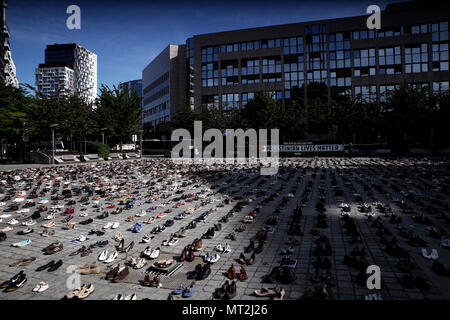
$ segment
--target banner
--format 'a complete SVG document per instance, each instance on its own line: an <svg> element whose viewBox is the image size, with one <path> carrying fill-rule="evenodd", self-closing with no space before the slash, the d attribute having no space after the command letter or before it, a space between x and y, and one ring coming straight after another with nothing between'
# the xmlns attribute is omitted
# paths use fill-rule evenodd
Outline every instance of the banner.
<svg viewBox="0 0 450 320"><path fill-rule="evenodd" d="M261 150L267 152L275 151L282 152L340 152L344 151L344 144L328 144L318 145L310 144L312 145L305 144L307 145L293 144L285 144L287 145L276 146L278 145L261 146Z"/></svg>

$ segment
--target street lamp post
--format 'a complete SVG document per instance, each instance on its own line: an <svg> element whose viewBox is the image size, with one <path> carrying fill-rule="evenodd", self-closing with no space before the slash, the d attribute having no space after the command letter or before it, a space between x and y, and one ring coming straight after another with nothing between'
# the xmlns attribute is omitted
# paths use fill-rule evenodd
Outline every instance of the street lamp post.
<svg viewBox="0 0 450 320"><path fill-rule="evenodd" d="M55 128L59 125L54 123L55 124L51 124L50 127L52 131L52 165L56 164L55 163Z"/></svg>
<svg viewBox="0 0 450 320"><path fill-rule="evenodd" d="M101 129L102 139L102 144L105 144L105 138L104 131L108 129L107 128L103 128Z"/></svg>
<svg viewBox="0 0 450 320"><path fill-rule="evenodd" d="M142 148L143 142L143 134L144 130L140 129L142 130L139 130L140 136L140 158L142 159L143 152Z"/></svg>

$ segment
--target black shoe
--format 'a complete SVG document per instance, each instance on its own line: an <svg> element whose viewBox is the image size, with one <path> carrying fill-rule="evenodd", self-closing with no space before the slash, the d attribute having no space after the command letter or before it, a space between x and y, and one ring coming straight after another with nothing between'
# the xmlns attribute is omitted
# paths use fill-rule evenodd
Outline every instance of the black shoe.
<svg viewBox="0 0 450 320"><path fill-rule="evenodd" d="M258 254L261 253L264 247L264 243L262 241L260 242L259 243L258 247L254 249L254 253Z"/></svg>
<svg viewBox="0 0 450 320"><path fill-rule="evenodd" d="M188 279L196 279L201 274L203 269L201 264L197 264L194 271L188 273Z"/></svg>
<svg viewBox="0 0 450 320"><path fill-rule="evenodd" d="M124 248L124 239L121 239L121 240L118 246L117 245L117 250L121 252L123 252Z"/></svg>
<svg viewBox="0 0 450 320"><path fill-rule="evenodd" d="M203 280L207 278L211 273L211 269L210 264L208 264L208 263L204 265L201 271L197 276L197 280Z"/></svg>
<svg viewBox="0 0 450 320"><path fill-rule="evenodd" d="M225 296L228 290L230 285L228 281L228 279L221 287L216 289L214 293L214 297L217 299L223 299Z"/></svg>
<svg viewBox="0 0 450 320"><path fill-rule="evenodd" d="M81 225L85 225L89 224L93 222L93 219L91 218L88 219L81 222L80 223Z"/></svg>
<svg viewBox="0 0 450 320"><path fill-rule="evenodd" d="M27 278L25 274L21 273L23 274L19 275L16 281L10 283L8 287L5 290L5 292L12 292L17 290L24 286L27 282Z"/></svg>
<svg viewBox="0 0 450 320"><path fill-rule="evenodd" d="M222 226L219 222L218 224L214 224L215 231L220 231L222 228Z"/></svg>
<svg viewBox="0 0 450 320"><path fill-rule="evenodd" d="M51 272L58 270L57 269L64 263L62 262L64 261L60 260L57 262L46 271Z"/></svg>
<svg viewBox="0 0 450 320"><path fill-rule="evenodd" d="M125 252L129 252L134 246L134 241L133 241L122 251Z"/></svg>
<svg viewBox="0 0 450 320"><path fill-rule="evenodd" d="M17 274L8 280L0 284L0 288L7 288L10 284L15 282L19 279L22 274L23 276L23 270L21 271Z"/></svg>
<svg viewBox="0 0 450 320"><path fill-rule="evenodd" d="M249 253L254 250L254 241L250 241L250 243L248 247L244 248L244 252L247 253Z"/></svg>
<svg viewBox="0 0 450 320"><path fill-rule="evenodd" d="M226 291L224 299L230 300L234 298L236 295L237 294L237 290L235 281L231 281L233 282L229 285L227 290Z"/></svg>
<svg viewBox="0 0 450 320"><path fill-rule="evenodd" d="M55 264L55 261L53 260L51 261L45 265L41 266L36 269L37 272L42 271L48 268L52 268Z"/></svg>

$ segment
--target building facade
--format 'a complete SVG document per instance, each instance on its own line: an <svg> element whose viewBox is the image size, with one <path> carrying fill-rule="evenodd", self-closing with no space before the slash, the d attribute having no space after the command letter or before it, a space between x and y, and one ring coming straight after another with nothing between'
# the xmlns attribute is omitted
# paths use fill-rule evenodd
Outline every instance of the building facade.
<svg viewBox="0 0 450 320"><path fill-rule="evenodd" d="M137 80L135 80L124 82L119 84L119 89L121 92L125 92L129 95L131 95L134 90L138 95L140 98L140 105L142 108L142 80L140 79Z"/></svg>
<svg viewBox="0 0 450 320"><path fill-rule="evenodd" d="M169 45L142 71L142 93L143 97L142 110L142 116L144 129L146 137L153 136L157 130L165 131L165 126L173 117L176 112L187 103L186 96L186 45Z"/></svg>
<svg viewBox="0 0 450 320"><path fill-rule="evenodd" d="M46 67L41 67L36 70L36 84L37 88L43 95L48 96L53 96L58 94L63 95L69 96L74 94L74 72L71 68L64 66L60 66L56 63L52 68L51 64L47 64Z"/></svg>
<svg viewBox="0 0 450 320"><path fill-rule="evenodd" d="M43 88L49 88L51 94L56 87L64 89L67 95L70 90L71 94L75 94L83 98L89 103L93 103L97 97L97 55L77 44L61 44L47 45L45 52L45 64L40 64L36 71L36 85L40 90L39 85Z"/></svg>
<svg viewBox="0 0 450 320"><path fill-rule="evenodd" d="M233 108L243 108L256 92L267 91L284 106L292 99L299 95L308 99L308 84L320 83L330 98L343 95L353 99L382 102L386 92L404 83L426 86L433 92L448 90L450 80L448 51L449 39L449 15L448 4L441 7L420 1L388 4L381 14L381 29L368 29L367 22L369 15L280 25L197 35L187 39L184 46L169 46L143 70L143 113L144 123L155 125L172 119L177 109L187 104L197 111L213 106L226 110ZM184 78L184 85L174 86L172 80Z"/></svg>
<svg viewBox="0 0 450 320"><path fill-rule="evenodd" d="M408 83L429 86L431 91L448 90L449 82L448 35L449 11L435 6L428 6L421 2L388 4L381 14L381 30L368 30L366 23L368 15L353 17L273 26L207 34L194 36L192 40L193 54L193 95L195 108L199 110L212 105L220 107L224 110L231 108L241 108L258 91L267 91L284 104L299 90L308 98L307 85L313 82L324 83L330 97L337 95L346 95L353 99L360 97L368 101L382 101L385 92L402 83Z"/></svg>
<svg viewBox="0 0 450 320"><path fill-rule="evenodd" d="M7 85L11 85L17 88L19 87L18 80L16 74L16 68L12 56L9 40L10 36L8 27L6 23L6 9L8 6L6 0L1 0L1 9L0 24L1 28L0 33L0 79L4 81Z"/></svg>

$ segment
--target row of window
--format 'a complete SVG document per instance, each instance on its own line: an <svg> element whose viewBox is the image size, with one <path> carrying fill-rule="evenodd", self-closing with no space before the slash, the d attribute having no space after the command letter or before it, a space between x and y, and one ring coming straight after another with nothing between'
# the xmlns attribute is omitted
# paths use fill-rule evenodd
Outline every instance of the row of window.
<svg viewBox="0 0 450 320"><path fill-rule="evenodd" d="M231 93L227 94L202 96L202 105L205 107L215 106L216 108L220 107L219 102L221 102L222 108L224 110L229 110L233 108L240 108L240 101L242 101L242 106L245 106L249 100L254 98L254 92L245 92L243 93ZM376 101L377 97L377 93L379 93L381 102L385 99L385 94L389 91L393 90L399 86L393 84L391 85L382 85L354 86L354 94L355 98L360 97L367 102L370 101ZM433 92L443 92L449 90L449 81L445 81L441 82L433 82ZM268 94L272 96L273 99L282 100L282 91L269 91ZM285 99L291 99L291 90L285 90ZM351 90L348 89L341 92L351 95ZM427 87L428 83L419 83L418 85ZM345 82L347 78L343 78Z"/></svg>
<svg viewBox="0 0 450 320"><path fill-rule="evenodd" d="M159 113L163 111L168 110L168 106L169 102L167 101L148 109L144 110L143 110L142 114L143 118L145 118L153 114Z"/></svg>

